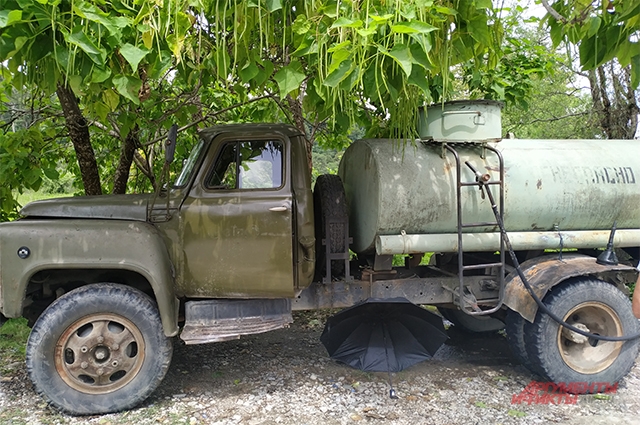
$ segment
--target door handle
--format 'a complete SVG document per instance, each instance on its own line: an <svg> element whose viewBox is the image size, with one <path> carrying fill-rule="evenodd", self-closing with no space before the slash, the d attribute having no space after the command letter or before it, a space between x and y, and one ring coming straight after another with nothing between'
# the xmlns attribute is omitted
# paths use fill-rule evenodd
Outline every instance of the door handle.
<svg viewBox="0 0 640 425"><path fill-rule="evenodd" d="M275 207L269 208L269 211L278 212L283 212L288 210L289 209L285 206L278 206L280 207Z"/></svg>

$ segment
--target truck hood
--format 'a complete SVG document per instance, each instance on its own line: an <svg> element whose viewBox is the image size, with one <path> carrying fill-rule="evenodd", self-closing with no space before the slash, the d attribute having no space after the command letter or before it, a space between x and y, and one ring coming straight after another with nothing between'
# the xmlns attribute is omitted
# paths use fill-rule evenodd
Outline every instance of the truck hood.
<svg viewBox="0 0 640 425"><path fill-rule="evenodd" d="M147 206L150 195L146 194L137 195L111 195L56 198L32 202L24 206L20 214L25 217L42 217L75 218L118 219L126 220L147 221Z"/></svg>

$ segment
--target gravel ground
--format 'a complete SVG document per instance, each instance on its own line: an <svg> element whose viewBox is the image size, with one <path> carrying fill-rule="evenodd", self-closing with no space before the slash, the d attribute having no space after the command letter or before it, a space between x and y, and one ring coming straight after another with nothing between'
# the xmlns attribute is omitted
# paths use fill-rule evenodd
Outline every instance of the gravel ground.
<svg viewBox="0 0 640 425"><path fill-rule="evenodd" d="M512 404L512 396L519 394L535 377L513 359L502 335L472 336L449 328L450 339L433 358L392 376L398 399L390 399L387 374L356 371L330 360L319 340L323 318L315 313L295 314L296 321L290 328L228 342L188 347L176 340L173 363L164 381L155 393L141 406L128 412L99 416L73 417L62 414L51 408L33 392L22 363L14 364L11 371L0 376L0 424L7 424L227 424L276 425L331 424L540 424L555 423L581 425L620 424L640 424L640 365L636 364L632 372L620 383L616 393L608 396L579 396L576 404Z"/></svg>

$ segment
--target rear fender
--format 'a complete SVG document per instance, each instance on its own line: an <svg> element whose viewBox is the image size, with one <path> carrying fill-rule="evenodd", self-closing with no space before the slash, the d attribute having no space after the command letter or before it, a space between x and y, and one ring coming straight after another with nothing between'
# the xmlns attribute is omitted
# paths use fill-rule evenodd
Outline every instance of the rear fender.
<svg viewBox="0 0 640 425"><path fill-rule="evenodd" d="M166 336L175 336L178 332L177 324L179 303L174 294L174 270L166 248L156 228L144 222L117 220L21 220L1 225L0 253L3 265L0 269L0 285L3 314L8 317L18 317L22 315L27 286L32 276L39 271L57 269L115 269L132 271L144 277L152 287L162 320ZM18 256L19 249L30 254L23 259Z"/></svg>
<svg viewBox="0 0 640 425"><path fill-rule="evenodd" d="M570 254L572 255L563 255L562 261L558 259L558 255L540 257L524 262L521 266L524 275L538 297L542 300L549 289L572 277L592 276L619 286L631 281L635 275L635 268L620 264L615 266L601 265L597 263L595 258L588 256ZM538 306L525 287L515 270L506 277L504 304L513 310L518 312L523 317L530 322L534 321L538 308Z"/></svg>

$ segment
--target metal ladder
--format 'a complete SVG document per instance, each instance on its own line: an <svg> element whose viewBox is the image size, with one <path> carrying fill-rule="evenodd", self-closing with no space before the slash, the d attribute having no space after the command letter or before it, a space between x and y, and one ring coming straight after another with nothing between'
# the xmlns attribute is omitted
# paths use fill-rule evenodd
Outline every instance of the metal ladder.
<svg viewBox="0 0 640 425"><path fill-rule="evenodd" d="M475 174L475 182L462 182L462 166L459 154L453 146L445 143L443 147L453 154L456 162L456 184L458 251L458 267L459 285L457 294L459 298L461 310L467 314L474 316L489 315L499 310L503 303L504 294L505 256L504 241L501 233L500 242L500 262L466 265L464 263L463 230L469 228L477 227L496 226L500 228L504 221L504 162L501 153L496 149L486 144L482 144L482 149L491 151L497 156L499 164L499 177L496 181L491 179L491 175L487 173L481 174L469 161L465 161L465 165ZM496 306L487 310L480 309L475 298L472 294L465 294L464 281L464 272L470 270L484 269L485 268L496 268L498 272L499 295ZM486 194L491 204L496 221L486 222L463 222L462 203L462 187L478 186L483 195ZM490 186L499 186L499 206L495 201Z"/></svg>

